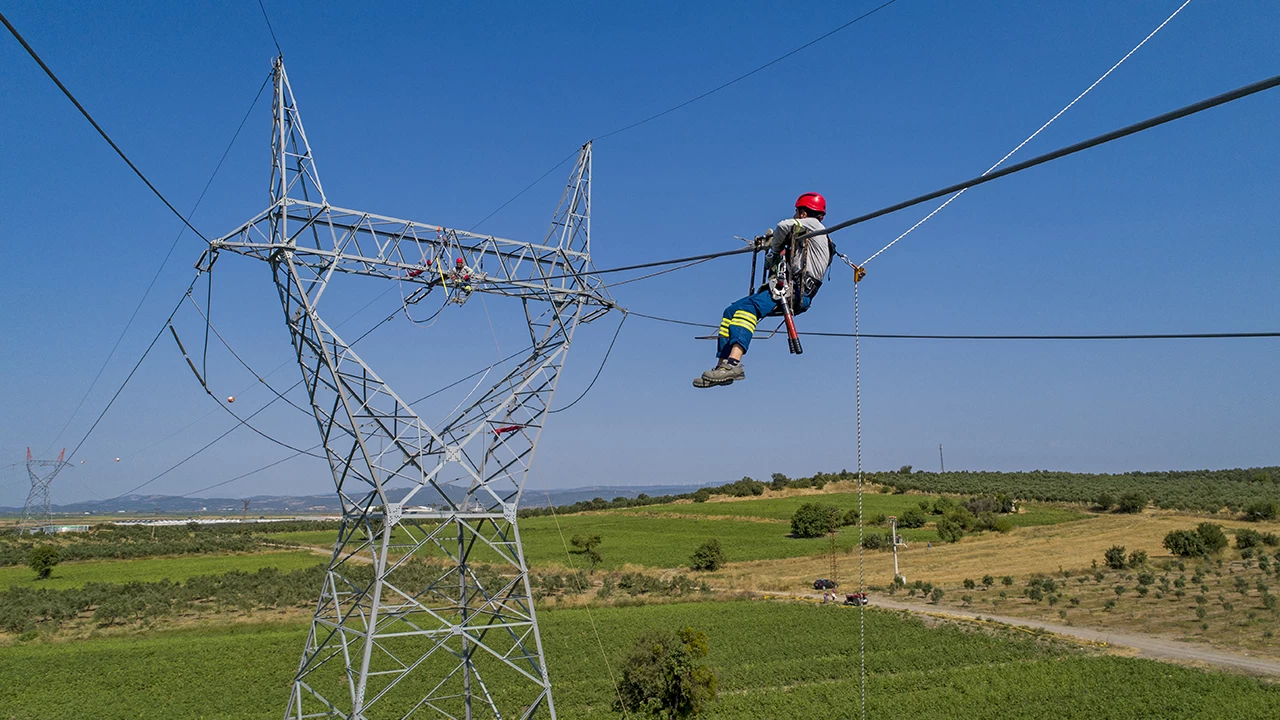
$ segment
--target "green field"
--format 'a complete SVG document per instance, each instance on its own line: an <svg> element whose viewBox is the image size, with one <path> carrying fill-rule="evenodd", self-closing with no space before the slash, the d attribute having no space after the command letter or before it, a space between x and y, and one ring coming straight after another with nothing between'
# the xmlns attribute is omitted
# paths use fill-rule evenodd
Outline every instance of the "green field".
<svg viewBox="0 0 1280 720"><path fill-rule="evenodd" d="M875 718L903 717L1011 720L1052 717L1088 719L1187 718L1258 719L1280 717L1280 689L1244 677L1202 672L1147 661L1091 655L1042 645L1026 635L999 637L952 627L928 628L916 619L874 610L867 612L868 716ZM720 678L720 693L705 718L856 718L859 698L858 610L802 604L742 601L595 609L590 620L582 609L540 612L558 712L565 719L622 717L609 709L613 691L590 622L593 618L610 663L644 630L689 625L709 633L711 658ZM93 639L72 643L33 643L0 649L0 676L40 678L40 682L0 682L0 717L34 720L74 717L112 719L279 718L306 632L304 624L248 624L213 628L160 631L138 636Z"/></svg>
<svg viewBox="0 0 1280 720"><path fill-rule="evenodd" d="M324 563L326 559L308 551L289 551L264 553L221 555L196 555L125 560L109 560L61 563L54 568L52 577L36 582L34 572L26 567L0 567L0 588L27 586L51 589L63 589L82 586L89 582L126 583L132 581L185 580L193 576L222 574L235 570L253 572L269 566L289 571Z"/></svg>
<svg viewBox="0 0 1280 720"><path fill-rule="evenodd" d="M688 565L690 554L709 538L718 537L730 562L800 557L829 552L829 539L798 539L790 537L789 523L735 520L711 517L704 518L665 517L636 513L610 513L520 519L519 526L529 567L567 567L566 546L575 534L601 534L602 542L598 548L604 559L601 568L616 569L628 564L657 568L673 568ZM337 533L329 531L302 531L280 534L281 539L318 547L330 547ZM851 550L857 547L857 527L847 527L836 535L836 544L840 550ZM938 535L931 529L902 531L909 540L936 541ZM572 563L581 568L584 560L574 556Z"/></svg>
<svg viewBox="0 0 1280 720"><path fill-rule="evenodd" d="M689 503L647 506L609 511L626 514L668 514L762 518L788 521L801 505L814 502L834 505L845 511L859 507L857 493L826 493L778 498L766 498L720 502ZM901 516L906 510L919 507L919 502L923 500L931 504L935 498L917 495L898 495L874 493L863 493L863 514L868 519L880 514ZM1088 518L1086 514L1073 510L1038 504L1026 504L1023 512L1006 516L1017 526L1029 526L1053 524Z"/></svg>
<svg viewBox="0 0 1280 720"><path fill-rule="evenodd" d="M797 508L805 502L826 502L844 509L857 507L857 494L838 493L795 497L653 506L600 512L520 519L520 529L527 561L531 567L568 566L565 547L574 535L601 534L602 567L613 570L628 564L657 568L673 568L687 565L694 549L711 537L718 538L730 562L779 559L808 556L830 551L830 540L790 538L789 520ZM1046 525L1091 517L1073 510L1033 504L1022 513L1007 516L1018 526ZM864 511L869 517L879 513L899 514L916 505L921 496L864 494ZM330 547L337 533L332 531L297 531L278 534L279 539L318 547ZM857 526L848 526L836 534L836 547L843 552L857 548ZM899 531L909 540L917 542L938 541L938 536L932 527ZM883 528L867 528L867 532L884 532ZM398 533L397 539L404 542L408 536ZM582 565L580 558L573 558L574 565Z"/></svg>

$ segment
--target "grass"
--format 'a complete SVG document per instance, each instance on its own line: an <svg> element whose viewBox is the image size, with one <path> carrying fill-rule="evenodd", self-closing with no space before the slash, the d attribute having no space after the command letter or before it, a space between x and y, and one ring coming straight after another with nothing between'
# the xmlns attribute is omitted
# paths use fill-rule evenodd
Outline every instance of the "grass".
<svg viewBox="0 0 1280 720"><path fill-rule="evenodd" d="M872 610L867 612L868 716L1020 720L1047 717L1096 720L1149 718L1258 719L1280 715L1280 690L1244 677L1202 672L1148 661L1094 655L1069 650L1022 635L994 635L947 625L930 629L917 619ZM711 646L710 661L720 677L720 694L703 717L713 720L750 717L822 718L857 716L859 699L858 611L852 608L746 601L595 609L590 617L580 609L539 613L558 712L565 719L622 717L611 710L613 692L592 625L615 674L619 657L637 636L649 629L691 626L707 632ZM0 676L40 678L40 682L0 683L0 717L33 720L72 717L115 719L279 718L306 634L305 624L247 624L162 631L127 637L102 637L74 643L28 643L0 649Z"/></svg>
<svg viewBox="0 0 1280 720"><path fill-rule="evenodd" d="M530 567L569 567L565 548L574 535L601 534L602 542L598 549L603 557L602 569L617 569L629 565L657 568L687 567L691 553L709 538L718 537L729 561L774 560L824 554L830 550L830 539L792 539L789 523L740 520L722 517L668 517L655 515L607 512L521 519L519 525L527 562ZM281 539L317 547L330 547L337 534L331 531L302 531L280 534ZM850 551L857 546L857 530L851 526L836 534L836 546L841 553ZM910 539L922 542L938 540L935 531L922 529L902 532ZM575 555L572 560L575 567L583 567L583 560Z"/></svg>
<svg viewBox="0 0 1280 720"><path fill-rule="evenodd" d="M833 504L844 510L857 507L857 493L824 493L784 497L658 505L640 508L521 519L520 526L527 561L531 567L568 566L565 548L572 536L598 534L604 539L599 549L604 559L602 567L610 569L631 565L655 568L686 567L693 550L712 536L719 539L730 562L764 561L827 555L831 547L829 539L799 539L790 537L790 518L801 504L814 501ZM1016 526L1032 527L1066 523L1091 516L1073 510L1044 505L1030 505L1021 513L1009 516ZM926 497L915 495L864 494L863 509L868 518L880 513L900 515ZM330 547L337 533L331 531L297 531L278 534L279 539L317 547ZM836 550L847 554L857 548L857 528L850 525L836 534ZM935 531L929 527L899 531L908 541L920 546L939 540ZM867 532L884 532L887 528L867 528ZM580 559L574 558L574 565L581 565Z"/></svg>
<svg viewBox="0 0 1280 720"><path fill-rule="evenodd" d="M0 587L29 586L53 589L63 589L82 586L89 582L125 583L132 581L157 581L166 578L177 582L198 575L222 574L234 570L252 572L265 567L275 567L285 571L295 570L323 563L325 559L309 551L288 551L245 554L211 555L200 555L122 560L105 560L61 563L54 568L51 577L38 581L34 580L35 573L26 567L0 567Z"/></svg>

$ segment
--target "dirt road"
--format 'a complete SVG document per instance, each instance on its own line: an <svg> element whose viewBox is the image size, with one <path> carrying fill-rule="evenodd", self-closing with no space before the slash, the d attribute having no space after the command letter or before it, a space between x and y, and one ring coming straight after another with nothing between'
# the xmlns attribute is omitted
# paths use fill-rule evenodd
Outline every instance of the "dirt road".
<svg viewBox="0 0 1280 720"><path fill-rule="evenodd" d="M957 608L933 608L873 596L871 606L893 610L901 610L938 617L979 618L1011 626L1036 629L1067 637L1105 645L1109 648L1127 648L1136 651L1138 656L1183 664L1223 668L1260 676L1280 677L1280 661L1272 660L1208 649L1169 638L1063 625L1028 619L1003 616ZM795 593L763 593L770 595L796 597ZM822 595L815 593L805 593L806 598L819 599Z"/></svg>

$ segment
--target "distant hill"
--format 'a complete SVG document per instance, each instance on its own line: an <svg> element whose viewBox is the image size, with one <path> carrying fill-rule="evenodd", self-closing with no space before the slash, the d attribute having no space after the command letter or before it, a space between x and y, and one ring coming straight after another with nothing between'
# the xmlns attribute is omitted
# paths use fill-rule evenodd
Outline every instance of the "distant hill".
<svg viewBox="0 0 1280 720"><path fill-rule="evenodd" d="M260 495L247 498L199 498L162 495L129 495L108 500L99 500L51 506L54 515L79 515L104 516L118 514L136 515L158 513L166 515L239 515L244 511L243 500L249 500L248 512L252 515L275 514L337 514L339 510L336 495L330 494L304 496ZM696 486L674 485L635 485L631 486L592 486L544 491L526 487L521 507L544 507L549 504L564 505L599 497L608 500L620 497L633 498L642 493L653 496L691 492ZM0 515L20 515L22 507L0 507Z"/></svg>

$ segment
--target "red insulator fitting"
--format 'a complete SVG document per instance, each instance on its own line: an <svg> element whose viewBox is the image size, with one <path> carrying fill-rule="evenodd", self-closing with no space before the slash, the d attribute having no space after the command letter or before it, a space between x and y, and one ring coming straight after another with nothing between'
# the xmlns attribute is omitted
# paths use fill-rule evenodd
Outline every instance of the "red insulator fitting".
<svg viewBox="0 0 1280 720"><path fill-rule="evenodd" d="M463 279L465 280L469 280L470 278L470 274L468 273L463 275Z"/></svg>

